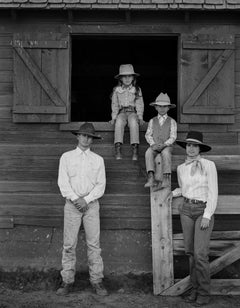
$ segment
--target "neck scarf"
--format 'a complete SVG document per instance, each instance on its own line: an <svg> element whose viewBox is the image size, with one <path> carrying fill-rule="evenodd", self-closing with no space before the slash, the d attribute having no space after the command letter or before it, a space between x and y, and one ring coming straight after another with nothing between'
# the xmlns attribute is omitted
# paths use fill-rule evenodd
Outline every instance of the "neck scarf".
<svg viewBox="0 0 240 308"><path fill-rule="evenodd" d="M190 175L192 176L194 176L198 169L201 175L203 175L204 171L203 164L202 166L201 160L201 156L199 155L195 158L187 157L186 161L185 159L185 164L187 165L192 164Z"/></svg>

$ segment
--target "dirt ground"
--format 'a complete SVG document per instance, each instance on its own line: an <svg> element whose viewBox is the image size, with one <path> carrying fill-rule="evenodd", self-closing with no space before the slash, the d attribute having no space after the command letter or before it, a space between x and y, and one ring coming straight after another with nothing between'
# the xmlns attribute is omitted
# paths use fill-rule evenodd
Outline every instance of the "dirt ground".
<svg viewBox="0 0 240 308"><path fill-rule="evenodd" d="M152 291L152 278L150 275L138 276L130 275L122 277L106 277L104 282L109 292L109 296L101 297L94 294L88 281L87 277L76 277L74 288L72 293L67 296L60 297L54 294L60 283L59 276L55 275L45 276L41 276L34 274L26 276L19 273L18 275L0 275L0 308L82 308L164 308L183 308L194 307L190 304L185 303L182 297L173 297L153 296ZM211 303L204 307L215 308L240 308L240 296L212 296Z"/></svg>

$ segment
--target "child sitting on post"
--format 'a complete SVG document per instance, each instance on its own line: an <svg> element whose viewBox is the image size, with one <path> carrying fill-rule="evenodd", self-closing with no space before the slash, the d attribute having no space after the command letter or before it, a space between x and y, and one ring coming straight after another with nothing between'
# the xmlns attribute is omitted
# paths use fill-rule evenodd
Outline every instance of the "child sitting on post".
<svg viewBox="0 0 240 308"><path fill-rule="evenodd" d="M132 64L122 64L119 68L119 74L114 77L119 81L117 86L113 89L112 98L112 119L110 123L115 126L114 140L115 148L115 156L117 160L122 159L121 146L123 143L124 133L124 129L127 123L130 131L130 141L132 148L132 160L138 160L139 134L139 126L144 124L143 116L144 108L144 104L142 94L140 87L136 84L136 78L140 74L135 73Z"/></svg>
<svg viewBox="0 0 240 308"><path fill-rule="evenodd" d="M177 106L175 104L171 104L170 99L168 95L163 93L159 93L161 94L156 98L155 102L151 103L150 106L154 106L158 113L158 115L150 120L148 126L145 137L150 146L147 150L145 154L145 160L148 177L147 183L143 187L151 187L158 186L158 183L155 178L155 172L156 168L155 161L156 156L159 154L161 155L162 163L162 169L163 177L162 182L158 188L165 188L170 186L171 164L171 158L172 146L176 139L177 135L177 122L166 114L171 108L175 108Z"/></svg>

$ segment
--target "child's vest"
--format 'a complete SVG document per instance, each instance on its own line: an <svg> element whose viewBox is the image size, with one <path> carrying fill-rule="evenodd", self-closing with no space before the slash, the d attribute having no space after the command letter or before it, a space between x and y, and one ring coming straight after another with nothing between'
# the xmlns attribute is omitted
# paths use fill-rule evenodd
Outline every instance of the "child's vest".
<svg viewBox="0 0 240 308"><path fill-rule="evenodd" d="M170 138L171 122L171 117L169 117L169 115L162 126L160 126L158 117L157 116L153 118L153 123L152 127L153 131L153 137L154 141L156 144L163 143L168 139Z"/></svg>

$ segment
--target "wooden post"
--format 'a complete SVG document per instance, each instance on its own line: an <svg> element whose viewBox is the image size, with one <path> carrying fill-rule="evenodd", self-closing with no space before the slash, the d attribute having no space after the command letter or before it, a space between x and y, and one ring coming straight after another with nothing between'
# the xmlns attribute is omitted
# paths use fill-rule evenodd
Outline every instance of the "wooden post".
<svg viewBox="0 0 240 308"><path fill-rule="evenodd" d="M170 202L166 200L166 199L170 192L170 187L156 191L154 192L151 188L151 215L152 237L152 251L153 273L153 291L154 295L158 295L166 289L170 287L174 284L173 259L172 229L172 214Z"/></svg>

